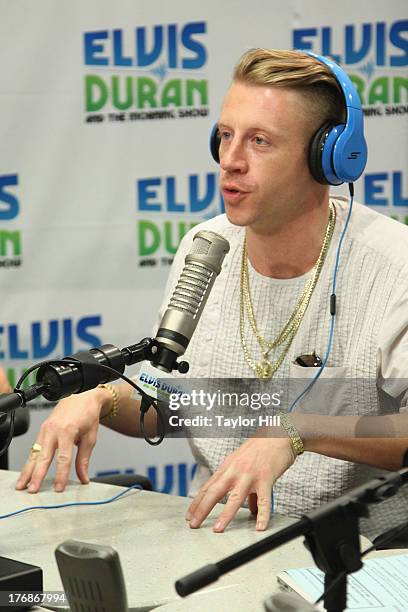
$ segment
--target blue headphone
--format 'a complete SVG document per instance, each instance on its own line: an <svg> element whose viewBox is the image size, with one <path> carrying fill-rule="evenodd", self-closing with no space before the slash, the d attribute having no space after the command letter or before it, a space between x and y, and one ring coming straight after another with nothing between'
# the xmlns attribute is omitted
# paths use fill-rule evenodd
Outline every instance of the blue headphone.
<svg viewBox="0 0 408 612"><path fill-rule="evenodd" d="M343 69L330 59L316 54L307 50L306 53L328 66L335 77L343 93L346 113L346 120L344 124L334 124L330 122L326 123L319 128L311 140L309 155L309 166L312 176L321 184L339 185L344 182L351 183L358 179L364 170L367 159L367 145L364 137L363 120L363 114L359 97L355 88L350 79ZM218 164L220 160L219 155L220 137L217 124L212 129L210 140L210 148L212 156Z"/></svg>

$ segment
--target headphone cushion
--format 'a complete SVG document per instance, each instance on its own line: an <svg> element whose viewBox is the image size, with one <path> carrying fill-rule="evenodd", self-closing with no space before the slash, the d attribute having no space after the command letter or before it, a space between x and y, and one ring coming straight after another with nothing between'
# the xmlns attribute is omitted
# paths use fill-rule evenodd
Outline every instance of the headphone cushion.
<svg viewBox="0 0 408 612"><path fill-rule="evenodd" d="M327 122L316 131L311 141L309 152L309 168L311 173L315 180L322 184L329 184L323 169L323 165L322 161L324 145L333 126L332 122Z"/></svg>
<svg viewBox="0 0 408 612"><path fill-rule="evenodd" d="M220 163L219 150L221 142L221 140L220 133L218 128L218 124L215 124L212 129L210 136L210 151L213 158L217 163Z"/></svg>

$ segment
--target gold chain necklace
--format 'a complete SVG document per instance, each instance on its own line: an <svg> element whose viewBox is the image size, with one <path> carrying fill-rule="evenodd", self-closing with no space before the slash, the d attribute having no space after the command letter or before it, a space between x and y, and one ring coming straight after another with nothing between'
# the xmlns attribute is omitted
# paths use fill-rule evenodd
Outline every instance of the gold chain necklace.
<svg viewBox="0 0 408 612"><path fill-rule="evenodd" d="M271 378L281 365L288 351L301 322L308 305L322 269L334 230L336 219L335 207L330 202L330 212L325 234L319 256L313 268L312 274L306 283L303 291L293 311L283 329L274 340L268 341L262 336L258 329L255 317L253 304L250 290L247 257L246 240L244 240L241 269L240 284L240 334L242 347L245 359L258 378ZM261 350L262 359L257 363L250 355L245 338L245 312ZM285 344L278 358L274 363L270 361L269 356L270 351L283 344Z"/></svg>

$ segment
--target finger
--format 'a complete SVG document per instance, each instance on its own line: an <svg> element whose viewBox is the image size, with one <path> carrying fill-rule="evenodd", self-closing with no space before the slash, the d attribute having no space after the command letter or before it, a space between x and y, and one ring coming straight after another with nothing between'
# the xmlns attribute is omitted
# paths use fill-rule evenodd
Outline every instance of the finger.
<svg viewBox="0 0 408 612"><path fill-rule="evenodd" d="M54 479L54 490L57 492L62 492L65 488L69 477L72 459L73 445L73 440L70 438L63 438L60 442L56 457L56 462L57 466L56 475Z"/></svg>
<svg viewBox="0 0 408 612"><path fill-rule="evenodd" d="M197 505L196 503L190 522L190 527L195 528L199 527L214 507L228 492L231 484L229 480L223 479L218 481L208 486L200 497Z"/></svg>
<svg viewBox="0 0 408 612"><path fill-rule="evenodd" d="M240 482L240 485L231 490L225 508L219 516L217 521L213 527L213 531L220 533L224 531L225 529L233 519L247 497L250 484L250 481L245 482Z"/></svg>
<svg viewBox="0 0 408 612"><path fill-rule="evenodd" d="M272 487L269 483L260 483L257 489L257 512L256 531L262 531L267 529L269 523L271 511L271 507Z"/></svg>
<svg viewBox="0 0 408 612"><path fill-rule="evenodd" d="M218 480L219 476L219 472L217 470L203 486L198 493L194 499L191 503L188 509L185 517L187 521L190 521L195 512L196 509L200 504L202 500L208 492L209 487L213 485Z"/></svg>
<svg viewBox="0 0 408 612"><path fill-rule="evenodd" d="M34 452L31 449L28 459L22 469L16 483L16 490L22 490L26 488L31 479L35 464L38 453ZM39 437L36 443L41 446L41 438Z"/></svg>
<svg viewBox="0 0 408 612"><path fill-rule="evenodd" d="M40 452L35 453L33 460L33 467L29 484L28 485L28 491L31 493L37 493L39 490L54 456L56 447L56 443L51 439L48 440L45 438L42 443L42 448Z"/></svg>
<svg viewBox="0 0 408 612"><path fill-rule="evenodd" d="M185 517L187 521L191 520L197 508L207 493L208 489L208 483L206 483L206 485L202 488L194 499L191 503L188 509Z"/></svg>
<svg viewBox="0 0 408 612"><path fill-rule="evenodd" d="M89 467L90 457L95 446L96 442L96 435L92 434L86 434L81 440L78 446L78 449L75 466L78 477L83 484L87 484L90 482L89 475Z"/></svg>
<svg viewBox="0 0 408 612"><path fill-rule="evenodd" d="M257 494L255 493L250 493L248 497L248 503L249 509L253 515L257 515L258 510L257 501Z"/></svg>

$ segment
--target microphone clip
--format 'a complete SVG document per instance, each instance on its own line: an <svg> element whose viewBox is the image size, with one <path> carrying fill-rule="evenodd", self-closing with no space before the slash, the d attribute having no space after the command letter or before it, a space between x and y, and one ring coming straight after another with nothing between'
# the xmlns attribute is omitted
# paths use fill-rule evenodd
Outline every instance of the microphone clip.
<svg viewBox="0 0 408 612"><path fill-rule="evenodd" d="M188 373L189 365L187 361L177 361L178 354L162 343L152 338L146 337L136 344L125 348L121 351L127 365L131 365L145 360L149 361L157 368L169 373L175 370L182 374Z"/></svg>

